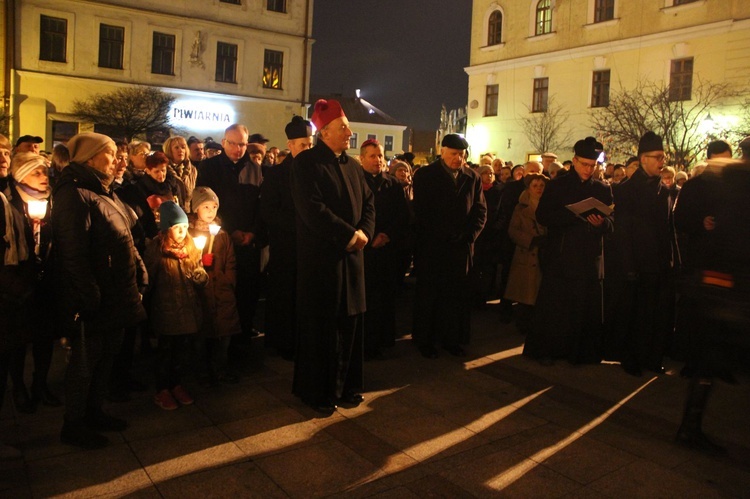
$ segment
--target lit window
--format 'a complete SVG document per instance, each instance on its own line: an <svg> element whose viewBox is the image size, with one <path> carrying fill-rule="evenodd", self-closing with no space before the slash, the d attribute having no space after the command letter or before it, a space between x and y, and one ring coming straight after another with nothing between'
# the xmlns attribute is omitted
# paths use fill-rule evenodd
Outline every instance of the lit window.
<svg viewBox="0 0 750 499"><path fill-rule="evenodd" d="M535 35L541 35L551 33L552 29L552 13L551 0L540 0L537 4L536 13Z"/></svg>
<svg viewBox="0 0 750 499"><path fill-rule="evenodd" d="M496 45L502 43L502 22L503 20L501 11L494 11L490 16L488 26L488 39L487 46Z"/></svg>
<svg viewBox="0 0 750 499"><path fill-rule="evenodd" d="M266 49L264 55L263 80L263 88L282 89L283 57L283 52Z"/></svg>
<svg viewBox="0 0 750 499"><path fill-rule="evenodd" d="M40 16L40 53L39 60L58 62L66 62L67 37L67 20L63 18L58 18L42 15Z"/></svg>
<svg viewBox="0 0 750 499"><path fill-rule="evenodd" d="M393 151L393 145L394 137L389 135L385 135L384 140L384 151L387 152Z"/></svg>

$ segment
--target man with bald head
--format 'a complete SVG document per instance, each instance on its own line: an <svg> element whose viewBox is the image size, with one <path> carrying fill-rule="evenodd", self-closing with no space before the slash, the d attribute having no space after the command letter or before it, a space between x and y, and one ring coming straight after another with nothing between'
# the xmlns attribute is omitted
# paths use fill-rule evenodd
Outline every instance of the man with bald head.
<svg viewBox="0 0 750 499"><path fill-rule="evenodd" d="M469 343L470 329L470 309L467 277L472 262L473 244L484 226L487 214L480 176L464 165L468 142L459 134L447 134L441 144L441 158L416 172L413 180L416 227L414 262L417 278L414 308L413 338L425 358L435 358L439 355L436 346L440 345L453 355L460 356L465 354L461 345Z"/></svg>
<svg viewBox="0 0 750 499"><path fill-rule="evenodd" d="M363 169L357 160L346 155L352 133L346 116L338 101L320 99L315 104L311 120L318 131L318 142L313 148L300 152L294 159L291 171L291 188L296 214L298 276L297 289L298 336L293 387L293 393L318 412L330 415L338 404L358 405L364 400L360 392L363 388L363 314L365 310L364 266L363 249L374 237L375 213L373 194L365 182Z"/></svg>

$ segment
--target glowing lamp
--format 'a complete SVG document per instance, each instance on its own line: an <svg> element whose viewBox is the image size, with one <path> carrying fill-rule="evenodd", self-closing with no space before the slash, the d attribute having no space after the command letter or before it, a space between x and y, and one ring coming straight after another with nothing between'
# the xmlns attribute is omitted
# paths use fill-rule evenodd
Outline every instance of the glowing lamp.
<svg viewBox="0 0 750 499"><path fill-rule="evenodd" d="M48 200L29 200L27 202L28 216L33 220L41 220L45 217L47 210Z"/></svg>

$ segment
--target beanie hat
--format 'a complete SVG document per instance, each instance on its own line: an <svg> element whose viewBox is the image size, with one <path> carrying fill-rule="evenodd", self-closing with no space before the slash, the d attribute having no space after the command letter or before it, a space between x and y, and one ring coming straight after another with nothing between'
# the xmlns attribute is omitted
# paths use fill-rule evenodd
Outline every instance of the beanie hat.
<svg viewBox="0 0 750 499"><path fill-rule="evenodd" d="M213 202L219 205L219 201L218 197L212 189L208 187L201 186L195 188L192 195L191 201L191 205L193 212L197 212L197 209L204 203L209 202Z"/></svg>
<svg viewBox="0 0 750 499"><path fill-rule="evenodd" d="M309 137L313 135L312 124L300 116L296 115L292 118L291 122L286 125L285 131L288 140L293 140L293 139Z"/></svg>
<svg viewBox="0 0 750 499"><path fill-rule="evenodd" d="M682 171L680 171L675 174L674 182L675 181L676 182L680 180L688 180L688 176L686 172Z"/></svg>
<svg viewBox="0 0 750 499"><path fill-rule="evenodd" d="M453 149L461 150L465 150L469 148L469 144L464 137L458 134L448 134L444 136L441 142L441 147L447 147Z"/></svg>
<svg viewBox="0 0 750 499"><path fill-rule="evenodd" d="M656 134L652 131L647 131L641 138L639 142L638 151L638 156L644 153L654 151L664 151L662 137Z"/></svg>
<svg viewBox="0 0 750 499"><path fill-rule="evenodd" d="M116 149L115 142L109 137L105 135L93 132L83 132L72 137L68 142L68 147L70 154L71 162L82 164L90 159L103 150L109 145Z"/></svg>
<svg viewBox="0 0 750 499"><path fill-rule="evenodd" d="M575 143L574 148L574 152L577 157L593 160L597 160L603 151L603 145L593 137L590 136Z"/></svg>
<svg viewBox="0 0 750 499"><path fill-rule="evenodd" d="M332 121L338 118L345 116L340 104L337 100L332 99L327 101L323 99L319 99L314 106L314 111L311 120L317 130L321 130Z"/></svg>
<svg viewBox="0 0 750 499"><path fill-rule="evenodd" d="M188 219L186 214L181 207L172 201L165 201L159 206L160 224L160 230L165 231L173 226L179 224L188 224Z"/></svg>
<svg viewBox="0 0 750 499"><path fill-rule="evenodd" d="M22 182L24 178L34 171L37 167L47 167L47 163L45 158L38 154L30 152L22 152L15 155L11 161L10 174L18 183Z"/></svg>

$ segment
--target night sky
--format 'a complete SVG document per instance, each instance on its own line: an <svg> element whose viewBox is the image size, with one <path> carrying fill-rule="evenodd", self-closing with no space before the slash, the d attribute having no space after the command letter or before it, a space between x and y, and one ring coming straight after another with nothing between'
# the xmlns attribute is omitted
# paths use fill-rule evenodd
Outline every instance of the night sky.
<svg viewBox="0 0 750 499"><path fill-rule="evenodd" d="M314 6L311 94L341 93L346 96L354 96L355 89L359 88L363 98L404 124L417 130L433 130L438 129L441 105L445 104L448 110L466 105L468 88L468 77L463 70L469 63L472 0L432 0L425 2L410 0L316 0Z"/></svg>

